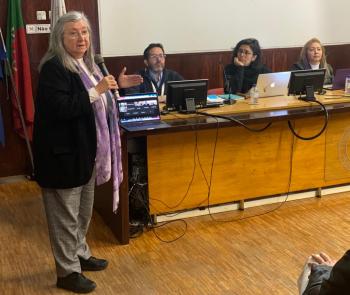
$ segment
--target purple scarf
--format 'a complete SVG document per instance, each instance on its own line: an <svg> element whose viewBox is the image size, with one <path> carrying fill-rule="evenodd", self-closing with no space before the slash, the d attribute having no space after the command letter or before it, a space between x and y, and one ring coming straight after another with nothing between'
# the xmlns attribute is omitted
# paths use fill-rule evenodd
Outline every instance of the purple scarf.
<svg viewBox="0 0 350 295"><path fill-rule="evenodd" d="M116 213L119 201L119 187L123 179L123 174L121 156L121 149L120 132L118 124L118 114L115 102L110 91L106 92L107 104L107 110L104 105L102 97L92 103L95 116L97 142L96 163L96 185L100 185L108 181L113 175L113 212ZM79 64L78 65L80 72L80 76L87 91L95 86L89 77L89 76ZM96 65L95 70L94 76L97 81L102 80L103 76Z"/></svg>

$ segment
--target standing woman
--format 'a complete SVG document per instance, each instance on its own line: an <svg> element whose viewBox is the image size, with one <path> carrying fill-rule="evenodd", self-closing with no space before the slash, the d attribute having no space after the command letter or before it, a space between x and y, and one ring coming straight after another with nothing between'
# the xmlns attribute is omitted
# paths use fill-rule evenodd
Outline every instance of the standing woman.
<svg viewBox="0 0 350 295"><path fill-rule="evenodd" d="M40 71L35 113L33 147L36 179L41 187L52 249L55 260L57 276L57 287L80 293L86 293L95 289L96 284L83 275L81 271L97 271L107 268L108 261L93 257L86 241L86 235L92 215L95 183L99 184L108 181L112 175L116 202L119 185L122 179L120 140L116 107L110 90L119 88L113 75L103 77L94 62L94 53L91 42L91 28L88 20L83 13L71 11L60 18L54 27L50 37L49 49L41 61L39 68ZM124 69L118 80L120 87L129 87L141 82L141 76L127 76Z"/></svg>
<svg viewBox="0 0 350 295"><path fill-rule="evenodd" d="M239 41L233 50L232 64L226 65L224 72L225 82L224 87L225 93L244 93L248 92L253 85L257 82L258 75L262 73L270 73L271 70L261 63L261 51L260 46L258 40L251 38Z"/></svg>
<svg viewBox="0 0 350 295"><path fill-rule="evenodd" d="M320 69L325 68L326 70L324 84L331 84L333 80L333 70L331 66L327 63L326 58L326 52L324 47L321 43L317 38L312 38L305 44L301 51L299 61L293 65L291 69L292 71L297 70Z"/></svg>

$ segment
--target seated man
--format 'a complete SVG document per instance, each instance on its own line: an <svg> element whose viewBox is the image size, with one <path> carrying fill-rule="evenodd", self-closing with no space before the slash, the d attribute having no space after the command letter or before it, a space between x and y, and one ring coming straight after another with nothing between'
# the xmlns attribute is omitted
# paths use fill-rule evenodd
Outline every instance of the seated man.
<svg viewBox="0 0 350 295"><path fill-rule="evenodd" d="M299 291L300 295L335 295L350 294L350 251L349 249L337 263L324 253L310 255L303 272L299 278L298 283Z"/></svg>
<svg viewBox="0 0 350 295"><path fill-rule="evenodd" d="M167 81L176 81L183 80L182 76L176 72L165 68L165 60L166 56L164 50L163 45L159 43L151 43L144 51L144 61L146 68L141 70L138 72L143 78L143 83L137 86L125 89L126 94L141 93L153 92L157 92L160 97L166 95L165 85Z"/></svg>

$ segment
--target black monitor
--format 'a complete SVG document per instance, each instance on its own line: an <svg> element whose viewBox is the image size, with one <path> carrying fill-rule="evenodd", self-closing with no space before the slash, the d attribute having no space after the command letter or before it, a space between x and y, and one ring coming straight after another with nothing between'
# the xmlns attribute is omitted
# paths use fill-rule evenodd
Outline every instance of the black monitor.
<svg viewBox="0 0 350 295"><path fill-rule="evenodd" d="M310 70L292 71L291 74L288 87L288 95L300 95L299 99L308 100L315 100L314 92L322 93L323 86L325 74L326 69L318 69L316 70Z"/></svg>
<svg viewBox="0 0 350 295"><path fill-rule="evenodd" d="M206 107L207 97L208 79L200 79L196 80L167 81L166 100L166 106L168 110L186 111L189 104L194 104L196 108ZM187 100L187 105L186 104Z"/></svg>

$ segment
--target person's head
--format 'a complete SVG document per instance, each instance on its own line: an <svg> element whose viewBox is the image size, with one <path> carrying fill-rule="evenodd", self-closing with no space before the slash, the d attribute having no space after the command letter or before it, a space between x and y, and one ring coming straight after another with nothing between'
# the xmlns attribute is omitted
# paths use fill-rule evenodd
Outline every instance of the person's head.
<svg viewBox="0 0 350 295"><path fill-rule="evenodd" d="M50 42L48 51L41 62L41 66L46 61L56 55L62 62L64 66L71 71L77 72L74 62L75 59L84 58L85 62L91 71L93 70L94 51L92 45L92 33L90 24L85 14L81 12L74 11L70 11L59 18L57 22L54 26L50 36Z"/></svg>
<svg viewBox="0 0 350 295"><path fill-rule="evenodd" d="M165 59L166 55L165 54L163 45L159 43L150 43L144 51L144 62L147 68L152 71L156 73L158 73L162 72L165 67Z"/></svg>
<svg viewBox="0 0 350 295"><path fill-rule="evenodd" d="M302 49L300 55L300 59L305 65L310 64L315 65L320 64L320 67L323 67L326 61L325 54L325 48L317 38L313 38L306 42L306 43Z"/></svg>
<svg viewBox="0 0 350 295"><path fill-rule="evenodd" d="M237 43L233 50L233 60L236 56L237 57L239 61L243 63L246 66L253 65L257 65L260 63L261 55L261 49L258 40L257 40L253 38L247 38L249 39L244 39Z"/></svg>

